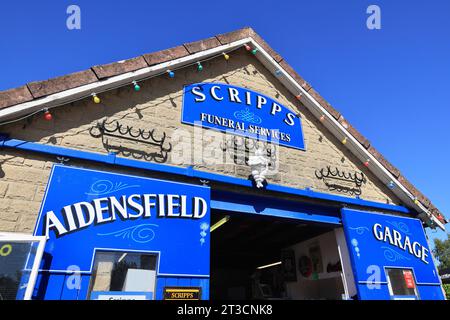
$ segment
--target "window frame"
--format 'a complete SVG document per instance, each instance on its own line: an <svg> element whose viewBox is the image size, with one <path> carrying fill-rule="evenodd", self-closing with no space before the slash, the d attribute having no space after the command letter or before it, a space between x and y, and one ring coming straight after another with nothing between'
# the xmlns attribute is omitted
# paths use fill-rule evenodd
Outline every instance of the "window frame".
<svg viewBox="0 0 450 320"><path fill-rule="evenodd" d="M35 255L32 267L30 271L29 279L27 285L27 287L25 291L23 300L31 300L33 292L36 282L46 242L46 236L35 236L27 234L7 232L0 232L0 241L4 242L23 243L33 243L37 242L38 244ZM28 263L30 255L29 253L23 270L28 270L30 269L25 269Z"/></svg>
<svg viewBox="0 0 450 320"><path fill-rule="evenodd" d="M107 248L95 248L92 256L91 265L91 271L88 276L90 277L85 299L87 300L91 300L92 289L91 286L93 280L96 256L97 254L102 253L129 253L138 254L153 255L156 257L155 272L155 282L154 287L153 296L151 300L156 300L156 295L158 279L159 269L160 257L161 253L158 251L151 251L141 250L129 249ZM116 291L119 292L121 291Z"/></svg>
<svg viewBox="0 0 450 320"><path fill-rule="evenodd" d="M384 269L388 287L389 292L391 299L396 300L420 300L420 297L419 292L417 286L416 276L415 275L414 268L410 267L396 266L384 266ZM388 269L408 270L412 272L413 277L414 281L414 289L415 295L394 295L391 283L391 278L390 280Z"/></svg>

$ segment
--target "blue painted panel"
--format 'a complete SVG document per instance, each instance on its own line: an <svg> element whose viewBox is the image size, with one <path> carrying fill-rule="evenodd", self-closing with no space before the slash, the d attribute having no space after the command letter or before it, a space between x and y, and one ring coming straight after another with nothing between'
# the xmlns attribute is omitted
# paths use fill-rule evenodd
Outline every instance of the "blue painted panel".
<svg viewBox="0 0 450 320"><path fill-rule="evenodd" d="M158 300L162 300L163 298L163 290L166 285L166 277L158 277L156 283L156 299Z"/></svg>
<svg viewBox="0 0 450 320"><path fill-rule="evenodd" d="M59 300L62 298L62 294L65 284L65 274L50 274L45 272L39 274L35 287L35 295L33 295L33 299L37 299L42 300L40 299L51 300Z"/></svg>
<svg viewBox="0 0 450 320"><path fill-rule="evenodd" d="M417 286L432 284L439 287L440 283L421 222L417 219L347 209L343 208L342 213L342 219L353 270L358 286L360 296L367 295L374 295L376 291L367 292L366 287L362 282L367 281L373 281L373 267L380 269L378 282L387 283L385 268L394 267L412 269L414 274ZM373 297L378 300L385 298Z"/></svg>
<svg viewBox="0 0 450 320"><path fill-rule="evenodd" d="M379 286L375 287L368 287L367 285L363 284L358 284L357 287L360 301L361 300L390 300L391 298L387 284L380 284Z"/></svg>
<svg viewBox="0 0 450 320"><path fill-rule="evenodd" d="M49 236L45 249L46 255L52 257L47 267L52 271L59 270L64 271L71 265L77 265L83 271L90 271L95 249L154 252L159 254L159 273L209 275L209 188L205 187L110 173L56 165L51 174L48 188L38 220L35 235L44 235L48 224ZM167 195L186 195L185 202L180 198L174 202L179 206L174 206L170 217ZM120 214L120 208L112 203L126 203L125 214ZM195 216L187 217L194 213L196 206L198 210L198 220ZM153 195L157 196L145 200L145 195ZM180 216L183 207L185 207L184 217ZM82 226L83 220L88 220L85 227ZM103 199L101 204L98 199Z"/></svg>
<svg viewBox="0 0 450 320"><path fill-rule="evenodd" d="M279 199L275 200L271 197L260 197L220 191L212 191L211 208L215 209L241 213L247 213L260 215L281 217L285 218L338 225L342 224L339 215L339 211L337 208L306 204Z"/></svg>
<svg viewBox="0 0 450 320"><path fill-rule="evenodd" d="M442 289L443 288L439 285L421 285L417 286L419 293L420 298L423 300L444 300L445 298Z"/></svg>
<svg viewBox="0 0 450 320"><path fill-rule="evenodd" d="M88 292L89 288L90 281L91 279L91 275L87 274L83 274L81 277L81 286L78 295L77 300L83 300L87 299Z"/></svg>
<svg viewBox="0 0 450 320"><path fill-rule="evenodd" d="M191 278L179 278L178 282L178 286L187 286L187 287L191 286Z"/></svg>
<svg viewBox="0 0 450 320"><path fill-rule="evenodd" d="M285 146L305 150L301 120L295 113L273 99L267 96L248 89L221 83L195 83L184 87L183 96L182 122L226 132L272 142Z"/></svg>

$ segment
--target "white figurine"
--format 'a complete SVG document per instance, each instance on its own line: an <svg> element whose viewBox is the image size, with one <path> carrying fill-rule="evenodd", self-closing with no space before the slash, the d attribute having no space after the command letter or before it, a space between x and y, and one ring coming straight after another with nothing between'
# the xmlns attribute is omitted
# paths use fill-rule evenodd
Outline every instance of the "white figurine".
<svg viewBox="0 0 450 320"><path fill-rule="evenodd" d="M263 186L263 182L265 181L269 168L268 169L269 164L269 160L264 156L264 153L262 149L256 149L255 153L254 155L249 157L249 159L248 163L250 166L252 171L251 172L253 178L256 183L257 188L262 188Z"/></svg>

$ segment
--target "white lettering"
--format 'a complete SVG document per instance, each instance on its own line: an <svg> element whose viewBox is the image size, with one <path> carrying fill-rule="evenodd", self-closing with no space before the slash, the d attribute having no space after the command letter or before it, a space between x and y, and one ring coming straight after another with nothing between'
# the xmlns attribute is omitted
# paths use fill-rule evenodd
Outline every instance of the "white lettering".
<svg viewBox="0 0 450 320"><path fill-rule="evenodd" d="M193 87L191 92L199 98L195 98L195 102L202 102L206 100L206 96L200 90L202 89L199 87Z"/></svg>

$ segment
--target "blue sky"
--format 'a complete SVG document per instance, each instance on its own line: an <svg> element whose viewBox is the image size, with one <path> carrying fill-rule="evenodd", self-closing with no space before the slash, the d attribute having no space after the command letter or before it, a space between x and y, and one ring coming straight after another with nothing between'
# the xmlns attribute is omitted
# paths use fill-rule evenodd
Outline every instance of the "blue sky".
<svg viewBox="0 0 450 320"><path fill-rule="evenodd" d="M108 63L230 31L246 26L251 26L360 131L427 196L450 218L450 203L448 194L450 143L449 120L450 112L450 0L415 1L407 0L385 1L346 0L248 1L152 1L58 0L25 1L17 0L0 2L0 90L16 87L30 81L41 80L88 68L93 65ZM81 30L70 31L66 27L66 9L72 3L81 7ZM366 9L371 3L381 7L381 30L369 30L366 26ZM444 232L428 233L433 237L444 237Z"/></svg>

